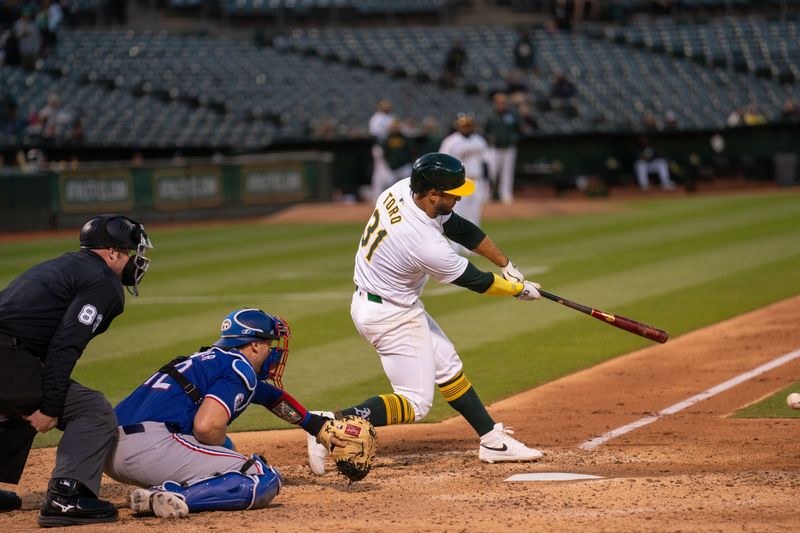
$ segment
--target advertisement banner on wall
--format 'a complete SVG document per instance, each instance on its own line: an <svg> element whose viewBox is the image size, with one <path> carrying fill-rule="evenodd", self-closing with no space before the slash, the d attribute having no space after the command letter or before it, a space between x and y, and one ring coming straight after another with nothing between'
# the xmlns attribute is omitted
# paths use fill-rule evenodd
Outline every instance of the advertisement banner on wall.
<svg viewBox="0 0 800 533"><path fill-rule="evenodd" d="M59 177L60 195L60 202L62 211L72 213L90 213L116 211L121 212L130 210L133 204L132 183L130 172L126 169L96 169L98 170L68 171L62 172Z"/></svg>
<svg viewBox="0 0 800 533"><path fill-rule="evenodd" d="M209 165L205 166L166 168L155 169L153 174L154 186L154 204L156 208L163 210L174 210L198 207L213 207L222 203L223 199L221 169L217 166Z"/></svg>
<svg viewBox="0 0 800 533"><path fill-rule="evenodd" d="M257 164L243 165L241 171L241 186L242 202L249 204L260 204L299 201L307 200L310 194L307 181L304 177L304 171L302 162L282 162L271 164Z"/></svg>

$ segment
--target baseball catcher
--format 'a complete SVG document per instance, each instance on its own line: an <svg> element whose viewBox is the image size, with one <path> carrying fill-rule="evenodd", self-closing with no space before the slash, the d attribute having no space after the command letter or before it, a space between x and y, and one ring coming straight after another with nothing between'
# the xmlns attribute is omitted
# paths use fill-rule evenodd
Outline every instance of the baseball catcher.
<svg viewBox="0 0 800 533"><path fill-rule="evenodd" d="M289 351L290 327L284 319L257 309L245 308L229 313L222 322L221 336L214 344L186 357L179 357L164 365L115 408L119 424L117 442L106 463L105 472L117 481L139 486L130 495L130 506L136 513L151 513L162 518L180 518L199 511L256 509L266 507L279 492L282 482L279 472L258 455L248 457L236 451L225 429L252 403L262 405L287 422L300 426L326 446L327 451L340 460L351 482L364 477L368 473L375 449L374 431L367 422L353 419L333 420L309 412L282 387L282 377Z"/></svg>

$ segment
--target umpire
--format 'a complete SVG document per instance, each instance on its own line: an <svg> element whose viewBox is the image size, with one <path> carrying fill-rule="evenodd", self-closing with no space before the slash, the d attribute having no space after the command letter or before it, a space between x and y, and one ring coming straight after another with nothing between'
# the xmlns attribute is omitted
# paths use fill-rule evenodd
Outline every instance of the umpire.
<svg viewBox="0 0 800 533"><path fill-rule="evenodd" d="M55 427L64 432L56 453L56 463L38 522L43 527L110 522L118 518L115 506L98 498L103 466L115 435L117 423L113 409L102 393L89 389L70 379L73 368L90 340L105 331L124 308L123 284L132 295L138 295L138 286L151 261L144 255L152 246L142 225L124 216L112 214L93 217L80 230L80 251L68 253L30 268L0 292L0 482L19 483L36 432L45 433ZM14 492L0 490L0 512L21 508L21 501Z"/></svg>

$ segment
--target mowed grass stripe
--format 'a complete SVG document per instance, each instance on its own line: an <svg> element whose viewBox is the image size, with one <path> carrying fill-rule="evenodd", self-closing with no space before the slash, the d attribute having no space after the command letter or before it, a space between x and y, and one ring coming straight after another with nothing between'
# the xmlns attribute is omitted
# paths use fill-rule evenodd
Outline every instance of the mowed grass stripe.
<svg viewBox="0 0 800 533"><path fill-rule="evenodd" d="M490 403L631 351L651 345L650 341L606 325L599 321L571 311L546 327L515 335L493 342L490 347L476 347L456 339L455 343L465 364L465 371L483 400ZM674 336L720 321L800 293L800 271L793 268L800 259L800 255L788 258L663 295L642 299L620 307L617 311L628 316L653 316L653 322L669 329ZM347 379L345 384L338 381L335 368L328 372L328 390L302 390L296 394L312 408L346 407L372 395L389 390L388 382L381 372L372 379L352 380L346 378L348 366L340 366L340 379ZM426 421L436 421L456 414L437 393L433 408ZM255 428L266 421L255 412L239 423L242 428ZM287 427L283 422L271 422L270 427ZM708 357L725 357L722 352ZM746 284L750 290L741 290ZM493 320L492 325L502 327Z"/></svg>
<svg viewBox="0 0 800 533"><path fill-rule="evenodd" d="M618 312L641 300L666 298L689 287L711 283L720 275L731 276L800 254L800 228L793 211L797 194L752 197L670 199L629 205L626 212L603 215L586 215L531 221L493 221L486 225L487 232L520 264L547 265L549 272L536 276L551 291L591 305ZM204 238L212 234L215 247L225 243L226 226L211 232L202 228L174 228L154 254L153 269L145 280L143 293L154 297L206 295L253 294L256 301L242 301L240 305L255 305L287 317L295 330L286 382L297 395L321 376L334 387L310 388L309 406L326 407L326 398L343 407L340 386L371 394L388 390L377 356L356 333L349 318L353 253L363 224L290 227L240 225L244 240L261 240L264 228L273 228L274 249L257 244L258 253L240 261L206 262ZM115 322L110 331L94 340L77 367L78 376L84 367L96 366L94 387L105 390L104 384L125 395L167 359L214 340L221 318L237 304L229 301L196 305L140 304L130 297L126 313ZM544 334L564 321L576 320L575 313L550 302L525 303L485 297L464 290L451 294L424 298L427 307L455 343L465 358L473 352L498 362L496 348L508 339ZM190 266L161 272L157 266L179 256ZM313 299L314 292L342 293L342 300ZM303 250L299 242L302 238L319 239L320 247ZM630 316L664 327L645 310L644 314ZM23 248L0 244L0 257ZM67 250L74 249L76 239L57 239ZM310 278L286 279L285 273L305 272ZM527 369L512 359L511 372L524 373ZM290 300L292 294L310 294L309 301ZM601 327L625 335L590 318L578 316ZM349 377L341 374L341 369L357 368ZM176 245L185 237L192 241L191 246ZM273 417L262 412L258 424ZM46 250L37 242L33 250Z"/></svg>
<svg viewBox="0 0 800 533"><path fill-rule="evenodd" d="M752 235L766 234L784 228L797 227L800 222L797 205L783 205L770 208L766 207L756 210L741 211L716 218L707 215L701 219L675 221L670 224L630 228L623 232L608 232L601 236L577 238L565 241L538 242L536 229L532 230L533 239L528 246L538 258L552 264L572 262L586 265L582 262L590 259L596 264L601 262L598 258L620 257L624 260L630 257L623 252L635 251L640 254L653 255L679 253L683 250L707 246L714 246ZM519 262L517 249L513 249L515 259ZM522 253L532 253L523 248Z"/></svg>
<svg viewBox="0 0 800 533"><path fill-rule="evenodd" d="M344 247L349 246L354 252L359 233L354 227L340 228L325 228L322 232L317 225L317 232L309 236L306 231L298 231L304 226L260 226L235 234L235 238L214 246L202 244L203 268L216 269L226 266L231 262L245 262L264 257L276 262L310 259L309 253L329 253L334 256ZM177 247L171 250L169 242L164 242L163 248L170 251L170 256L164 259L162 268L166 274L178 273L196 264L191 260L198 250Z"/></svg>
<svg viewBox="0 0 800 533"><path fill-rule="evenodd" d="M622 204L627 208L618 213L600 214L565 215L542 219L509 221L489 221L483 225L506 246L528 245L532 236L538 246L562 242L593 242L597 239L604 240L631 234L641 228L658 231L672 225L707 219L725 219L736 218L738 214L796 205L800 197L799 193L791 191L779 193L745 196L713 197L701 197L678 199L669 198L645 202L634 202ZM533 233L530 229L531 225L536 228Z"/></svg>

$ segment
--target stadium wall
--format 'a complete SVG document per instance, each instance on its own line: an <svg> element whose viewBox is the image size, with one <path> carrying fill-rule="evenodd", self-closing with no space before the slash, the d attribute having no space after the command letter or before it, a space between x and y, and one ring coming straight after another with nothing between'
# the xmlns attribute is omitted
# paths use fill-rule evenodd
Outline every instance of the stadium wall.
<svg viewBox="0 0 800 533"><path fill-rule="evenodd" d="M49 171L26 174L20 172L0 174L0 230L16 231L73 227L91 215L101 212L117 212L127 214L143 222L186 221L222 217L229 218L267 214L297 202L329 201L331 197L333 155L323 152L298 152L255 156L242 156L219 162L208 159L197 159L179 163L161 162L135 167L117 163L85 164L74 170Z"/></svg>

